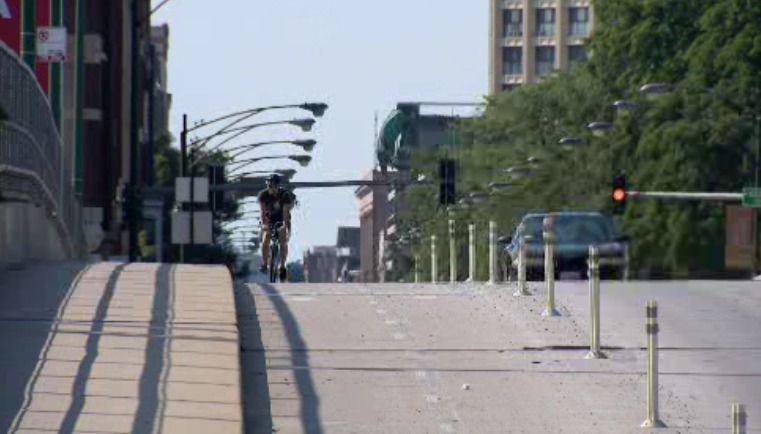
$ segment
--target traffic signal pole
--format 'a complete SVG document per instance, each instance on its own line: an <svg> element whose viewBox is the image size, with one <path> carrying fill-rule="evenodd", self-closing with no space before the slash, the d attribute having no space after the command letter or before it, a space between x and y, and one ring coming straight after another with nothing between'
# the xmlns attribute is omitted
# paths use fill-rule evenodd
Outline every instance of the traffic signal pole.
<svg viewBox="0 0 761 434"><path fill-rule="evenodd" d="M626 196L633 199L666 199L675 200L698 201L736 202L741 202L743 197L743 193L721 192L680 192L632 191L627 191Z"/></svg>

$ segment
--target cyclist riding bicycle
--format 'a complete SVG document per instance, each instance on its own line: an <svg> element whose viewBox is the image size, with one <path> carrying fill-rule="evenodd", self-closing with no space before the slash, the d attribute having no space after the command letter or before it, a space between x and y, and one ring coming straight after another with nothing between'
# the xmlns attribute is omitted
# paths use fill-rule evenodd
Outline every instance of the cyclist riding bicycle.
<svg viewBox="0 0 761 434"><path fill-rule="evenodd" d="M280 187L280 175L274 174L267 179L267 188L258 194L258 201L260 205L263 237L262 250L263 263L261 267L262 273L266 273L268 269L270 250L270 245L272 237L271 229L278 226L279 223L283 223L279 238L281 255L280 274L280 280L285 281L287 277L287 269L286 269L288 249L288 242L291 231L291 217L290 212L294 202L294 195L287 190Z"/></svg>

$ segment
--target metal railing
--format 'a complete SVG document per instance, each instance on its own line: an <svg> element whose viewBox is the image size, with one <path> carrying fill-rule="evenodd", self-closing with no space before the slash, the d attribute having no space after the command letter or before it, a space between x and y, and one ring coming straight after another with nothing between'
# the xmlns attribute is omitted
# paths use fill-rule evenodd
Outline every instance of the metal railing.
<svg viewBox="0 0 761 434"><path fill-rule="evenodd" d="M0 41L0 107L7 117L0 127L0 196L5 197L10 195L25 199L46 208L71 256L81 256L86 245L83 230L81 206L73 191L71 166L72 152L65 151L47 98L39 85L33 72L13 52Z"/></svg>

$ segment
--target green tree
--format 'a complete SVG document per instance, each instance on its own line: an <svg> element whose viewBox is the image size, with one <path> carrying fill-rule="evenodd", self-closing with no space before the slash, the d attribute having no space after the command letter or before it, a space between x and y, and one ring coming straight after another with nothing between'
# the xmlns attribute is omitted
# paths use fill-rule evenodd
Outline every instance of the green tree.
<svg viewBox="0 0 761 434"><path fill-rule="evenodd" d="M454 151L460 163L459 193L486 192L490 182L511 182L507 191L491 195L487 203L445 211L436 207L437 188L421 188L407 197L406 226L423 231L414 253L424 257L429 254L429 235L438 235L442 277L447 273L446 220L453 215L464 229L468 222L478 222L482 241L488 220L495 220L502 235L511 232L519 217L529 212L568 210L609 210L611 175L623 170L636 190L713 191L737 191L753 179L753 146L761 137L753 131L761 110L761 38L756 26L761 18L761 3L738 0L674 0L666 3L655 0L599 0L594 5L599 24L588 46L591 60L565 73L558 73L538 84L490 97L484 115L463 124L463 147ZM634 266L682 276L705 272L714 273L723 271L724 213L721 203L632 202L619 222L631 237ZM436 161L442 155L422 150L413 154L413 171L436 178ZM654 100L640 97L638 90L644 83L669 82L675 90ZM602 137L589 135L585 127L591 121L612 121L614 129ZM637 101L641 106L635 113L615 113L611 104L620 98ZM531 176L516 179L504 170L511 167L531 168ZM562 137L582 138L587 144L568 148L557 144ZM460 246L467 238L465 229L458 231ZM484 278L486 264L480 264L479 274Z"/></svg>

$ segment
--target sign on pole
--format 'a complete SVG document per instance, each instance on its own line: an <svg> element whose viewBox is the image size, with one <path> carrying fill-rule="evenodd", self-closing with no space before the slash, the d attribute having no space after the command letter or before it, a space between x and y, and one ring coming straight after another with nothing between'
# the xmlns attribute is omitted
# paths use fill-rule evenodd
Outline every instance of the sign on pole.
<svg viewBox="0 0 761 434"><path fill-rule="evenodd" d="M749 208L761 208L761 188L751 187L747 187L743 189L742 206Z"/></svg>
<svg viewBox="0 0 761 434"><path fill-rule="evenodd" d="M193 214L193 244L197 245L212 244L212 213L209 211L195 211ZM172 244L178 244L187 245L191 244L190 229L190 217L191 213L187 211L176 211L172 213Z"/></svg>
<svg viewBox="0 0 761 434"><path fill-rule="evenodd" d="M38 61L44 63L60 63L66 61L67 45L67 39L66 28L62 27L38 27L36 35L36 44Z"/></svg>
<svg viewBox="0 0 761 434"><path fill-rule="evenodd" d="M193 183L193 203L208 203L209 186L209 182L208 178L196 177ZM175 184L176 200L179 203L189 203L191 200L190 193L191 177L178 177Z"/></svg>

